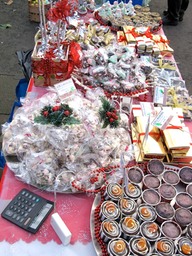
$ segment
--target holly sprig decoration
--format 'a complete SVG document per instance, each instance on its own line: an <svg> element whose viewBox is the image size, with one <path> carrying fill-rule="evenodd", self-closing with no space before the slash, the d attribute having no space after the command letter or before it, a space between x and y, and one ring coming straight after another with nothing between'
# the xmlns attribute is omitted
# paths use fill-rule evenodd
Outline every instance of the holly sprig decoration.
<svg viewBox="0 0 192 256"><path fill-rule="evenodd" d="M103 124L102 128L106 128L108 125L112 128L114 128L118 127L120 118L114 105L104 97L101 97L102 106L99 110L100 121L104 123Z"/></svg>
<svg viewBox="0 0 192 256"><path fill-rule="evenodd" d="M54 106L49 105L44 107L41 111L39 116L35 117L34 120L36 123L47 124L52 124L58 127L62 125L67 125L80 124L80 121L73 116L73 112L72 108L68 107L70 106L66 104L62 104Z"/></svg>

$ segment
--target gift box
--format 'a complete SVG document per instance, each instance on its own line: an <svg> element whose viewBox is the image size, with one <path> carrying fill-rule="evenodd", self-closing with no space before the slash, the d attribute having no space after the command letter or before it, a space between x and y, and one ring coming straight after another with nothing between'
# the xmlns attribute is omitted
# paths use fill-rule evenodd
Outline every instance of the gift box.
<svg viewBox="0 0 192 256"><path fill-rule="evenodd" d="M75 66L81 66L81 49L78 43L74 42L63 42L60 44L62 47L62 56L55 56L56 49L56 45L47 45L47 50L43 54L41 51L42 43L41 41L37 41L34 48L31 58L32 58L32 73L34 80L34 86L51 86L61 81L63 81L69 78Z"/></svg>

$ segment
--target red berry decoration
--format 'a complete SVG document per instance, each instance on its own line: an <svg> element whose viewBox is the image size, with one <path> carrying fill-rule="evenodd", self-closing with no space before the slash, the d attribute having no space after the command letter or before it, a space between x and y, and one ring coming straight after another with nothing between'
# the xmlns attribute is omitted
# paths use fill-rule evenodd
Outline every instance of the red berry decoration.
<svg viewBox="0 0 192 256"><path fill-rule="evenodd" d="M79 120L73 116L73 110L66 104L61 104L59 105L53 106L49 105L44 107L41 111L41 113L40 115L35 117L34 120L35 122L45 124L51 124L56 126L67 125L71 125L80 124L80 120Z"/></svg>
<svg viewBox="0 0 192 256"><path fill-rule="evenodd" d="M59 110L59 106L54 106L52 109L53 113L54 112Z"/></svg>
<svg viewBox="0 0 192 256"><path fill-rule="evenodd" d="M69 116L70 114L71 113L67 110L65 110L64 113L65 116Z"/></svg>
<svg viewBox="0 0 192 256"><path fill-rule="evenodd" d="M115 122L114 121L114 118L110 118L109 121L111 123Z"/></svg>
<svg viewBox="0 0 192 256"><path fill-rule="evenodd" d="M46 117L50 114L49 113L48 111L44 111L43 114L44 117Z"/></svg>
<svg viewBox="0 0 192 256"><path fill-rule="evenodd" d="M107 113L106 111L106 116L109 117L111 117L112 113L108 111Z"/></svg>

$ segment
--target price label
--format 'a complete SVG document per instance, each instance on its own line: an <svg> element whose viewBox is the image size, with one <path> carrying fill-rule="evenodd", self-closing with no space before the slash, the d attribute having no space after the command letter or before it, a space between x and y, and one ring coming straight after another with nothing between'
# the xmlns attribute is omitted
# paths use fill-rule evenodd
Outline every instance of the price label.
<svg viewBox="0 0 192 256"><path fill-rule="evenodd" d="M144 116L154 115L155 110L154 108L154 104L151 102L140 102L140 104L143 117Z"/></svg>
<svg viewBox="0 0 192 256"><path fill-rule="evenodd" d="M154 93L154 97L153 102L158 104L165 105L167 101L167 88L158 86L156 86L155 89Z"/></svg>
<svg viewBox="0 0 192 256"><path fill-rule="evenodd" d="M156 127L162 130L166 129L166 128L170 122L173 117L173 114L171 112L163 110L162 109L159 113L154 119L151 124Z"/></svg>
<svg viewBox="0 0 192 256"><path fill-rule="evenodd" d="M72 78L68 79L59 83L55 84L54 86L58 93L60 99L64 99L70 97L76 90L76 88L72 79L70 79Z"/></svg>

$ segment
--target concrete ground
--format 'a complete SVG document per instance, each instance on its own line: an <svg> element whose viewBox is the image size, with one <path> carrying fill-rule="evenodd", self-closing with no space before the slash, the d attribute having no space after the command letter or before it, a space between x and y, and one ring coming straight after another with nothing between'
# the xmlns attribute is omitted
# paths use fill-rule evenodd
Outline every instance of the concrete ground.
<svg viewBox="0 0 192 256"><path fill-rule="evenodd" d="M5 4L12 2L9 0L0 0L0 24L11 24L11 27L4 29L0 26L0 125L4 124L7 120L9 116L12 105L15 99L15 88L20 79L24 77L21 67L18 63L18 60L15 52L21 50L25 51L34 48L34 37L38 29L38 23L30 22L28 12L28 0L13 0L12 4ZM186 83L190 96L192 93L192 28L191 22L192 8L192 3L191 0L183 20L177 27L163 27L164 31L167 37L170 41L170 45L174 50L174 56L181 74ZM166 9L167 0L151 0L150 4L151 10L161 13Z"/></svg>

